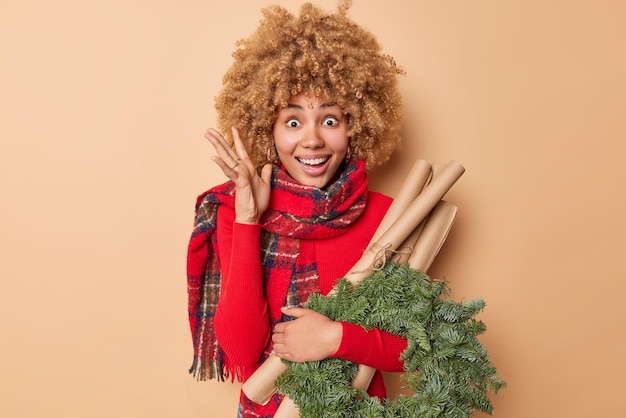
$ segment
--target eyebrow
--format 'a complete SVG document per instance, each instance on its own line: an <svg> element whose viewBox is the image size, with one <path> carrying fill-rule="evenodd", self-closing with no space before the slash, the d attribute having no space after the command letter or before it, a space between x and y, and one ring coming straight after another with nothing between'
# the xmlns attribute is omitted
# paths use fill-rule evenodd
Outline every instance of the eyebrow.
<svg viewBox="0 0 626 418"><path fill-rule="evenodd" d="M303 110L304 108L300 105L293 103L288 103L286 108L290 108L299 110ZM332 107L338 104L335 103L337 102L327 102L329 103L324 103L319 106L319 108L325 108Z"/></svg>

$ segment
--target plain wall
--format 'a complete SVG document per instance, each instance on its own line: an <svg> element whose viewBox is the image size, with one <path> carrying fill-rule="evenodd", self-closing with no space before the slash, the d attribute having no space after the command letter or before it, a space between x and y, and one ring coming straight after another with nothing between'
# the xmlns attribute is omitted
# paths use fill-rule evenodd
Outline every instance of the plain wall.
<svg viewBox="0 0 626 418"><path fill-rule="evenodd" d="M225 178L210 160L212 150L201 134L215 122L213 103L237 39L250 35L261 18L260 8L271 1L24 0L0 5L0 183L1 189L0 316L0 415L4 417L234 417L239 385L194 381L187 373L192 353L186 314L185 257L196 195ZM617 0L405 1L355 0L349 16L376 34L384 49L407 71L401 82L406 109L404 147L385 168L371 173L371 187L393 196L414 159L461 162L467 170L446 198L460 207L457 221L430 275L449 278L456 301L483 296L488 305L480 317L489 327L482 339L507 387L493 398L496 418L618 416L623 395L625 318L622 301L626 288L624 193L626 142L626 59L624 51L626 3ZM315 3L332 10L336 1L324 0ZM295 13L301 2L282 0Z"/></svg>

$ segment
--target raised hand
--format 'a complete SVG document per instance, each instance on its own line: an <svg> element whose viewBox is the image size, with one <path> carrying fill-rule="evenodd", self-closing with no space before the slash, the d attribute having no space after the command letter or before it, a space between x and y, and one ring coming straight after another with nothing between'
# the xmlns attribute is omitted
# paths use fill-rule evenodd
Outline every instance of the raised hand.
<svg viewBox="0 0 626 418"><path fill-rule="evenodd" d="M325 359L337 351L341 341L343 329L341 324L330 319L322 314L310 309L300 308L281 308L284 314L294 317L294 320L282 322L276 325L272 338L274 354L279 357L294 362L317 361Z"/></svg>
<svg viewBox="0 0 626 418"><path fill-rule="evenodd" d="M271 188L271 165L267 164L262 168L260 177L248 155L237 129L233 127L232 131L234 142L234 149L230 147L222 135L216 130L209 128L204 135L214 147L217 154L212 158L230 180L234 182L236 187L235 202L236 222L248 224L258 224L261 216L268 206Z"/></svg>

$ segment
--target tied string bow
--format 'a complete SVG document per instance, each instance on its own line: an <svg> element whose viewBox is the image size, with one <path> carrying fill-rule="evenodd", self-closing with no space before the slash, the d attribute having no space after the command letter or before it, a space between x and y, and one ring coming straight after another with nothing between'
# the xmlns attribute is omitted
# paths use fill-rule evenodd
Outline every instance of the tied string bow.
<svg viewBox="0 0 626 418"><path fill-rule="evenodd" d="M392 250L392 244L387 244L383 246L379 244L374 243L365 250L375 253L374 259L371 264L370 268L374 271L379 271L384 268L388 261L392 261L399 256L405 256L410 255L413 250L413 247L406 246L396 250ZM366 273L368 270L357 270L353 273Z"/></svg>

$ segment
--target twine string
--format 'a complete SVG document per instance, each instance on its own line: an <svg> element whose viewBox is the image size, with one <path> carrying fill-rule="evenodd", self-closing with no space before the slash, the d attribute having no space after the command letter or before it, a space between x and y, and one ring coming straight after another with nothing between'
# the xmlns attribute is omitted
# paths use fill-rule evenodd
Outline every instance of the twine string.
<svg viewBox="0 0 626 418"><path fill-rule="evenodd" d="M391 250L391 244L387 244L383 246L375 243L367 250L375 251L375 257L372 263L371 267L374 271L378 271L383 269L388 261L392 259L395 255L404 255L411 254L413 247L403 247L397 250Z"/></svg>

